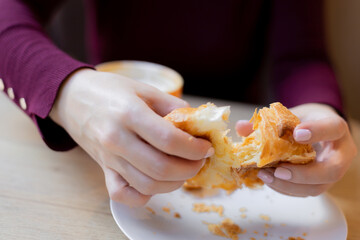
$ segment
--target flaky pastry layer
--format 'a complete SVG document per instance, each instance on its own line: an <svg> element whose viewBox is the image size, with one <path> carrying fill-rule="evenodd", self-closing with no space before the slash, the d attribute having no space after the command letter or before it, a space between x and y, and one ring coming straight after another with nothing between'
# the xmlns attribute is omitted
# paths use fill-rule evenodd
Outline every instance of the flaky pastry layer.
<svg viewBox="0 0 360 240"><path fill-rule="evenodd" d="M257 173L260 168L273 167L282 162L288 162L296 164L305 164L315 159L316 154L311 145L305 144L300 144L294 141L292 133L295 127L300 123L299 119L280 103L276 102L267 107L255 111L250 121L253 123L253 131L249 136L245 137L239 142L233 142L231 138L227 136L228 131L227 123L230 112L230 106L218 107L211 103L194 108L184 108L176 109L164 117L171 122L177 127L196 137L201 137L209 140L212 144L215 150L215 154L211 157L207 159L206 163L196 176L187 180L185 186L190 187L219 188L231 191L244 185L251 188L254 188L264 183L257 177Z"/></svg>

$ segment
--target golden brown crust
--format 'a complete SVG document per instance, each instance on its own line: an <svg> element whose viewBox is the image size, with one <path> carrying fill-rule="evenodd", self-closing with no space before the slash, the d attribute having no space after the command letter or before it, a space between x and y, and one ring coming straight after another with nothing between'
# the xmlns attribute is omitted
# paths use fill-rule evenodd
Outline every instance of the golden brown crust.
<svg viewBox="0 0 360 240"><path fill-rule="evenodd" d="M310 145L297 143L293 138L293 134L294 129L301 121L285 107L281 103L276 103L270 104L270 108L264 108L259 111L259 113L254 113L253 121L255 132L258 128L261 132L260 149L261 155L256 167L273 166L279 162L284 161L294 163L305 163L314 159L314 155L315 153Z"/></svg>
<svg viewBox="0 0 360 240"><path fill-rule="evenodd" d="M316 154L310 145L297 143L293 138L292 134L295 127L300 123L299 119L280 103L272 103L269 108L264 107L258 111L256 109L252 118L254 132L240 142L234 142L226 136L227 132L225 120L226 121L230 113L229 108L218 108L213 104L209 103L196 108L184 108L175 110L165 117L177 127L187 132L196 137L200 137L205 138L212 142L215 152L214 156L207 159L206 163L196 176L188 180L185 186L190 187L221 188L231 191L244 185L252 188L262 185L262 181L257 177L257 173L260 168L269 167L273 167L282 162L288 162L296 164L303 164L315 159Z"/></svg>

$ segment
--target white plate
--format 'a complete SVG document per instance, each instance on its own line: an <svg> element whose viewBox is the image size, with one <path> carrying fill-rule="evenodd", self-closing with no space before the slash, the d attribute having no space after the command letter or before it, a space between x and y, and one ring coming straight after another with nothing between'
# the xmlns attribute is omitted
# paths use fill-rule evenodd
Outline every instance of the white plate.
<svg viewBox="0 0 360 240"><path fill-rule="evenodd" d="M130 208L124 205L111 201L110 204L113 217L120 228L129 239L134 240L154 239L159 240L195 240L200 239L213 240L220 240L225 238L213 235L209 231L204 221L210 223L219 223L226 218L230 218L242 228L246 229L246 233L238 235L240 239L248 239L252 237L256 239L282 239L286 240L290 237L300 237L307 240L317 240L321 239L332 240L345 240L347 235L347 226L345 218L342 212L326 194L316 197L298 198L282 195L264 186L264 188L257 190L241 189L230 195L222 192L215 196L204 198L199 198L180 189L171 193L155 195L144 208ZM222 217L217 213L197 213L192 210L194 203L200 203L220 205L224 207L224 213ZM170 207L170 213L163 211L162 207ZM174 218L175 211L180 214L181 218ZM145 207L149 207L156 212L153 214Z"/></svg>

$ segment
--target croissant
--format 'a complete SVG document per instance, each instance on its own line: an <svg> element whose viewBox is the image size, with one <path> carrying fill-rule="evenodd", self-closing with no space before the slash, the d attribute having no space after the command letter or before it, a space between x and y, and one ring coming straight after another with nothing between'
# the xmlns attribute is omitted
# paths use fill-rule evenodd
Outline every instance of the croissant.
<svg viewBox="0 0 360 240"><path fill-rule="evenodd" d="M265 107L254 113L250 121L253 123L253 131L248 137L243 137L242 141L234 142L227 135L230 130L227 128L230 111L230 106L218 107L211 103L204 104L196 108L180 108L173 111L163 118L173 123L177 127L196 137L200 137L209 140L212 144L215 150L214 155L208 158L205 164L196 176L186 181L185 186L191 188L221 188L230 191L240 188L244 185L248 187L253 188L263 185L263 182L256 176L260 168L274 167L283 162L287 162L297 164L305 164L315 159L316 153L310 144L298 144L293 138L293 129L301 122L293 113L280 103L271 103L269 108Z"/></svg>

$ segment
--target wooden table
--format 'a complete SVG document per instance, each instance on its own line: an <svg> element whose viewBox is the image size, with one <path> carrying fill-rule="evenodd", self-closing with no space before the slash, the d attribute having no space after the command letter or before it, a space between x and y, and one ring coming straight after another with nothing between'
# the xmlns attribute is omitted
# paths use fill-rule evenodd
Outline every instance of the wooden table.
<svg viewBox="0 0 360 240"><path fill-rule="evenodd" d="M0 94L0 110L1 114L0 125L0 239L113 239L124 240L128 238L120 231L112 217L109 207L109 200L104 181L103 174L98 165L79 148L63 153L49 150L42 141L34 125L27 116L2 94ZM330 194L341 207L347 218L349 229L349 240L360 240L360 176L360 165L357 158L345 177L330 190ZM232 111L229 127L233 128L236 119L248 119L253 114L254 106L231 102L213 100L218 105L231 105ZM186 96L185 98L194 106L207 102L207 99ZM352 122L354 134L359 143L360 137L360 123Z"/></svg>

